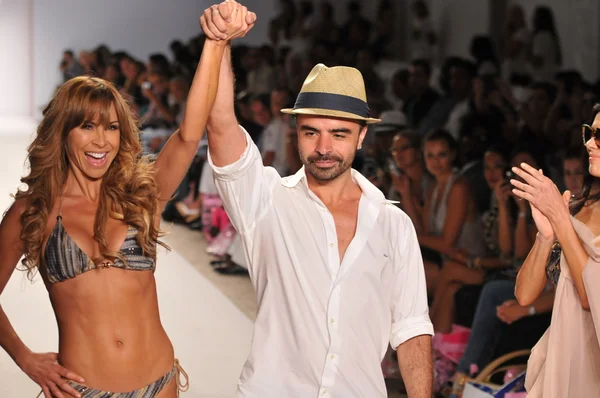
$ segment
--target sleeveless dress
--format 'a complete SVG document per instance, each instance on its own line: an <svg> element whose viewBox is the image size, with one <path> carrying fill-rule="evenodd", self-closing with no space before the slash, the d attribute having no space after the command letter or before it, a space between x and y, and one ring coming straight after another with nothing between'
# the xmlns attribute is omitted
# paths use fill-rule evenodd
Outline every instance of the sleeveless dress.
<svg viewBox="0 0 600 398"><path fill-rule="evenodd" d="M528 392L527 398L565 398L596 397L600 396L600 346L598 336L600 336L600 249L600 236L595 236L587 226L571 216L573 226L589 256L589 260L583 271L583 278L590 305L590 312L583 308L563 253L560 260L560 274L556 290L551 323L547 331L533 349L528 364L525 386Z"/></svg>
<svg viewBox="0 0 600 398"><path fill-rule="evenodd" d="M440 194L439 186L436 186L432 194L432 202L430 207L429 222L429 230L432 235L442 236L447 214L451 209L447 208L449 192L459 176L454 174L449 180L446 185L444 191ZM484 256L486 252L483 242L483 229L478 217L473 221L466 221L455 245L456 248L466 250L471 256Z"/></svg>

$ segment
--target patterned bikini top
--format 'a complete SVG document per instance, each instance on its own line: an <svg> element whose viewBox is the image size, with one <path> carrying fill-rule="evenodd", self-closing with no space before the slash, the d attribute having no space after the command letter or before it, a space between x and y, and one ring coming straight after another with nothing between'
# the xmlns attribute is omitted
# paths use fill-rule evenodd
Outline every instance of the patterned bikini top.
<svg viewBox="0 0 600 398"><path fill-rule="evenodd" d="M50 283L54 283L64 281L75 277L85 272L100 268L114 267L129 270L136 270L143 271L148 270L155 271L155 260L144 254L142 249L137 242L135 238L138 231L133 227L129 226L125 240L119 251L128 264L124 263L118 258L113 261L96 264L79 247L67 232L62 223L62 216L59 215L55 226L49 238L45 248L45 255L47 275Z"/></svg>

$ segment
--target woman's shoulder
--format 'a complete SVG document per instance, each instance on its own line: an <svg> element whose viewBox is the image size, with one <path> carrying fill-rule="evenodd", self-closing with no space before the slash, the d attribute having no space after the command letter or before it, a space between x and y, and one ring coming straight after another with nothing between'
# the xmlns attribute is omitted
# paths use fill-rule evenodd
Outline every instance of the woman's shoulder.
<svg viewBox="0 0 600 398"><path fill-rule="evenodd" d="M461 192L468 193L469 189L470 189L470 185L467 179L463 176L457 176L454 181L451 190L453 191L457 191Z"/></svg>

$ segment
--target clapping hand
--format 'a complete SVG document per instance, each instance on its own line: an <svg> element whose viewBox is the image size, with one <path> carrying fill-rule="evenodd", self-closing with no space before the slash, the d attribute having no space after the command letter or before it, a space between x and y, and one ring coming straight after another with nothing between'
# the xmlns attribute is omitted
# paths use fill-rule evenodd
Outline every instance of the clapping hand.
<svg viewBox="0 0 600 398"><path fill-rule="evenodd" d="M561 195L557 187L549 178L545 176L541 170L537 170L525 163L521 163L521 167L513 167L512 171L520 177L523 181L513 179L509 180L514 187L513 192L517 197L527 200L530 204L532 212L532 216L536 224L537 229L544 239L551 240L555 239L554 231L552 227L551 220L556 220L566 212L568 214L570 195L570 191L566 191Z"/></svg>

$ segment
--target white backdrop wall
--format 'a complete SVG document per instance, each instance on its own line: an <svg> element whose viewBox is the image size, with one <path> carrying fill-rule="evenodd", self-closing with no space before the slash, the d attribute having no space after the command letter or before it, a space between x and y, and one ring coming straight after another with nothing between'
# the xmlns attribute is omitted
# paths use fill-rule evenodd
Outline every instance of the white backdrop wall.
<svg viewBox="0 0 600 398"><path fill-rule="evenodd" d="M470 44L473 36L490 34L490 4L491 0L429 0L433 20L440 40L440 50L442 57L451 56L459 56L468 57Z"/></svg>
<svg viewBox="0 0 600 398"><path fill-rule="evenodd" d="M199 18L204 9L213 4L215 0L111 0L93 1L71 0L33 0L34 40L34 93L35 113L38 117L41 109L48 101L56 87L62 81L58 66L64 49L70 48L77 52L81 50L92 49L102 43L106 44L112 51L123 49L144 61L150 53L162 52L170 57L169 44L174 39L186 41L200 32ZM243 3L250 9L260 9L260 21L244 40L249 43L256 44L261 43L266 36L267 27L273 13L273 3L277 0L244 0ZM16 3L20 0L8 0Z"/></svg>
<svg viewBox="0 0 600 398"><path fill-rule="evenodd" d="M32 107L32 46L31 23L31 0L1 0L0 5L0 55L1 59L0 64L0 117L27 117L31 115Z"/></svg>

